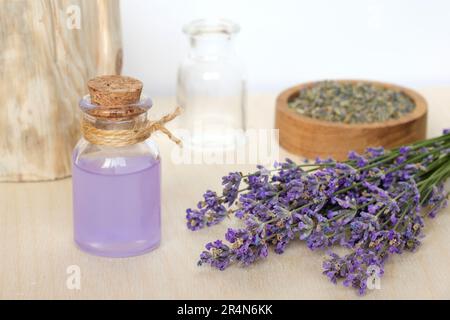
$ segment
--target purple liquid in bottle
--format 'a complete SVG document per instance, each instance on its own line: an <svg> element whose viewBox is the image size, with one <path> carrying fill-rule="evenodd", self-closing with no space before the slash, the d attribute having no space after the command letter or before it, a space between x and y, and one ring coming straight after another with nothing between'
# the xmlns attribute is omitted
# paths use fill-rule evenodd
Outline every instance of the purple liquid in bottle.
<svg viewBox="0 0 450 320"><path fill-rule="evenodd" d="M73 165L74 231L75 242L83 250L96 255L115 257L122 257L138 255L149 251L157 247L160 241L160 160L147 156L140 156L121 158L91 158L87 157L78 159Z"/></svg>

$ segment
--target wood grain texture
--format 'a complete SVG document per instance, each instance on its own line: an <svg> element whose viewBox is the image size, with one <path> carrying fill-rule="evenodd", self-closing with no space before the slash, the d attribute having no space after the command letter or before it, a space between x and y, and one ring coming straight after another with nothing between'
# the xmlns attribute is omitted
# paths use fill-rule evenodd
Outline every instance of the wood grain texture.
<svg viewBox="0 0 450 320"><path fill-rule="evenodd" d="M397 119L387 121L383 123L357 124L347 124L320 120L300 115L288 107L288 102L298 94L299 90L313 86L314 82L299 85L288 89L281 93L277 99L275 126L280 130L280 144L289 151L313 159L319 157L323 158L332 157L339 160L345 160L350 149L362 153L367 146L382 146L386 148L391 148L423 139L426 133L427 113L427 103L421 95L412 90L390 84L370 81L371 83L388 88L402 91L414 100L416 107L412 112ZM351 83L362 82L354 80L343 80L339 82Z"/></svg>
<svg viewBox="0 0 450 320"><path fill-rule="evenodd" d="M14 0L0 2L0 96L0 181L14 181L49 180L70 176L70 159L71 151L79 138L78 99L87 92L86 81L98 74L106 74L120 73L122 62L119 5L118 0ZM77 13L69 8L80 8L79 30L77 27Z"/></svg>
<svg viewBox="0 0 450 320"><path fill-rule="evenodd" d="M331 284L321 273L321 264L325 253L321 251L311 252L300 240L290 244L283 255L270 254L268 259L249 268L231 267L224 272L196 266L198 255L206 242L223 237L226 226L220 225L193 233L185 228L185 208L194 206L206 189L218 190L222 176L231 170L249 171L254 169L254 165L177 164L172 161L171 154L175 147L164 135L155 137L162 150L162 243L158 249L146 255L124 259L110 259L92 256L77 250L72 239L72 214L71 179L37 183L0 183L0 298L38 298L49 299L62 298L79 299L83 298L142 299L174 298L227 299L284 299L382 299L406 298L419 299L450 298L450 276L448 269L450 262L450 208L443 210L436 219L426 221L425 234L422 247L414 254L408 253L394 257L387 263L385 276L381 280L381 290L370 291L365 297L360 297L349 289ZM442 128L450 126L450 88L421 90L429 102L429 116L428 137L440 135ZM274 121L275 95L249 96L248 128L272 128ZM78 265L81 269L81 290L69 290L66 286L66 268L71 265ZM174 107L175 99L156 99L153 112L160 110L163 114ZM289 156L296 160L300 159L281 149L279 159Z"/></svg>

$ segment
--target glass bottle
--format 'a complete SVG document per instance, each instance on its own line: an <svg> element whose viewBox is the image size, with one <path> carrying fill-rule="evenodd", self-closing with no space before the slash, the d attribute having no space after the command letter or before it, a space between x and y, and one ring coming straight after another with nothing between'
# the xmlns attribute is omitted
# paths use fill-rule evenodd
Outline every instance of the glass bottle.
<svg viewBox="0 0 450 320"><path fill-rule="evenodd" d="M149 251L158 246L161 237L160 216L161 179L160 174L160 156L157 146L150 138L137 143L120 146L105 145L92 143L82 137L73 151L73 189L74 239L79 248L92 254L111 257L123 257L141 254ZM147 112L152 105L151 99L143 97L139 102L114 108L104 108L92 103L89 94L81 100L79 105L83 113L83 121L93 128L104 130L127 130L138 127L147 121Z"/></svg>
<svg viewBox="0 0 450 320"><path fill-rule="evenodd" d="M183 139L186 146L205 148L230 148L243 141L245 126L245 85L243 69L243 65L235 52L233 45L233 39L239 30L239 26L231 21L220 19L218 20L196 20L184 27L183 31L188 36L190 47L188 55L179 68L178 72L177 95L178 104L185 109L179 120L180 127L187 130L189 134Z"/></svg>

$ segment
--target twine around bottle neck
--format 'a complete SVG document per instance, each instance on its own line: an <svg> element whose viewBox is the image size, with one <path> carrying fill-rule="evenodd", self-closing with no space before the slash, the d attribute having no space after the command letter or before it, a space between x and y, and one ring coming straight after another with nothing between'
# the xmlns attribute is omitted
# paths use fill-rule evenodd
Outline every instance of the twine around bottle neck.
<svg viewBox="0 0 450 320"><path fill-rule="evenodd" d="M182 146L182 141L174 136L164 125L178 116L183 110L178 106L175 111L162 117L162 118L156 121L146 120L142 122L136 122L134 126L129 129L101 129L96 127L94 123L86 119L83 119L81 125L81 130L84 137L87 141L93 144L119 147L136 144L146 140L156 131L160 131L168 136L170 140L176 143L177 145Z"/></svg>

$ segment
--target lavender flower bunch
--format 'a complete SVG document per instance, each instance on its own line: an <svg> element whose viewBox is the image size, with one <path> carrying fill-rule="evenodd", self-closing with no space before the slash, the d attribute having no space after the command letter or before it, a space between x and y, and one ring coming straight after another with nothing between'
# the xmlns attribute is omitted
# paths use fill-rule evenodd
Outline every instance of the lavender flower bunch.
<svg viewBox="0 0 450 320"><path fill-rule="evenodd" d="M416 250L420 244L425 216L435 217L439 210L446 206L448 195L444 189L444 183L450 176L450 133L447 129L442 136L387 151L382 148L368 148L364 154L350 153L346 162L317 159L314 163L297 164L290 160L275 164L273 170L258 166L256 172L245 175L234 171L222 179L223 189L221 194L208 190L195 209L187 209L187 227L193 231L220 223L227 217L235 217L243 221L241 229L229 228L225 236L226 241L218 240L207 244L200 256L199 265L207 264L222 270L234 263L247 266L268 256L270 246L278 254L283 253L290 242L296 239L304 241L311 250L329 249L328 257L323 264L324 273L334 284L341 280L345 286L356 288L361 295L366 291L369 277L375 272L382 276L385 261L392 255ZM349 254L342 256L329 251L333 246L343 246Z"/></svg>

